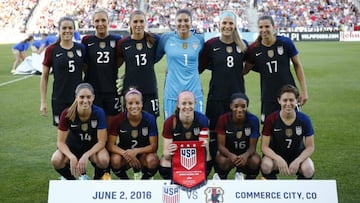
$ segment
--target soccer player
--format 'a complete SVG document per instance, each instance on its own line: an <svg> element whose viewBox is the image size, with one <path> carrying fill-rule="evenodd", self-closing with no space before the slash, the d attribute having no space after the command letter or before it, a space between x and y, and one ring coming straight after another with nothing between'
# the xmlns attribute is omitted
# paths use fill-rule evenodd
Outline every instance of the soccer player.
<svg viewBox="0 0 360 203"><path fill-rule="evenodd" d="M156 49L159 39L157 35L145 31L146 21L144 11L136 10L130 14L130 36L121 39L118 43L118 54L121 64L125 61L125 75L123 85L123 90L127 90L130 87L135 87L143 94L143 110L157 117L159 116L159 106L157 82L154 69Z"/></svg>
<svg viewBox="0 0 360 203"><path fill-rule="evenodd" d="M220 116L215 129L217 134L218 146L218 152L216 159L218 169L217 173L221 179L226 179L228 174L232 168L236 167L236 172L246 174L246 179L256 179L259 172L261 159L256 150L257 142L260 134L259 129L259 120L253 113L248 112L249 98L243 93L233 93L230 99L230 105L231 112L228 112Z"/></svg>
<svg viewBox="0 0 360 203"><path fill-rule="evenodd" d="M12 47L12 51L15 57L15 62L14 60L13 66L11 72L12 73L14 74L18 65L26 58L26 53L29 48L30 48L30 44L33 40L33 36L28 36L27 38L20 42L16 44Z"/></svg>
<svg viewBox="0 0 360 203"><path fill-rule="evenodd" d="M108 33L109 20L107 11L102 9L97 9L94 14L92 20L95 27L95 35L88 35L83 37L82 42L86 49L86 68L84 80L89 83L94 87L96 97L94 103L103 108L106 114L108 127L110 126L112 117L121 111L121 103L120 98L117 92L116 81L118 77L118 66L116 50L117 41L122 37Z"/></svg>
<svg viewBox="0 0 360 203"><path fill-rule="evenodd" d="M51 67L54 77L52 95L52 101L53 125L57 126L59 122L59 118L62 111L67 107L71 105L74 100L74 92L77 85L82 82L82 76L85 52L84 46L78 43L74 43L72 39L75 27L75 24L73 19L69 17L64 17L60 19L58 27L59 29L59 37L57 41L46 49L43 64L43 69L40 81L40 88L41 100L40 111L43 116L48 116L48 109L46 101L46 95L50 71Z"/></svg>
<svg viewBox="0 0 360 203"><path fill-rule="evenodd" d="M233 93L238 92L245 93L245 87L244 83L243 70L245 59L245 52L248 46L247 41L242 40L237 28L237 17L232 11L225 11L220 14L220 27L221 35L208 40L205 44L204 49L201 55L200 60L199 72L201 73L206 69L211 70L211 77L209 85L209 89L206 108L206 115L210 121L209 127L210 129L210 152L212 159L215 165L215 158L217 151L216 133L214 130L219 116L230 111L230 98ZM218 167L214 166L216 172Z"/></svg>
<svg viewBox="0 0 360 203"><path fill-rule="evenodd" d="M246 60L246 64L244 72L246 74L251 68L260 73L261 83L261 122L263 123L267 115L277 110L281 110L277 100L277 96L280 89L283 85L290 84L295 86L295 82L290 69L290 58L294 67L296 75L300 85L301 89L299 100L300 106L304 105L308 98L307 88L305 78L304 71L298 55L298 51L295 46L292 40L287 37L281 36L277 36L274 27L274 21L271 16L263 16L258 19L259 36L257 40L249 46Z"/></svg>
<svg viewBox="0 0 360 203"><path fill-rule="evenodd" d="M280 91L278 98L278 101L282 110L274 112L267 117L264 124L261 148L263 155L261 166L262 173L265 179L275 179L277 178L276 174L279 173L285 175L295 175L296 173L298 179L311 179L315 173L314 165L310 157L314 151L314 132L311 121L308 116L301 112L295 110L298 101L299 95L297 88L291 85L285 85Z"/></svg>
<svg viewBox="0 0 360 203"><path fill-rule="evenodd" d="M52 156L51 161L52 164L58 173L62 175L62 177L68 180L74 180L78 177L83 180L88 178L86 172L88 161L89 159L95 168L94 179L101 179L109 176L109 174L105 174L109 164L109 155L105 148L107 138L105 114L101 108L93 104L94 98L95 97L93 87L88 83L81 83L76 87L75 94L75 99L71 106L67 108L62 112L58 128L57 149Z"/></svg>
<svg viewBox="0 0 360 203"><path fill-rule="evenodd" d="M107 145L107 149L111 154L111 166L115 175L122 179L129 179L129 178L126 172L130 167L137 171L141 170L143 174L141 179L149 179L155 175L158 169L159 163L159 159L157 155L158 143L158 131L155 117L151 114L142 110L143 106L142 97L142 93L134 88L130 88L125 94L124 96L126 111L122 112L115 116L109 130L109 137Z"/></svg>
<svg viewBox="0 0 360 203"><path fill-rule="evenodd" d="M177 11L175 19L176 31L163 34L160 39L156 54L156 61L159 61L166 52L167 59L167 71L165 80L164 95L164 115L165 119L172 115L176 108L176 103L177 97L181 91L187 90L192 91L195 95L197 103L195 109L200 112L204 112L204 102L201 83L198 69L199 55L204 45L204 38L200 35L190 31L192 24L192 16L190 11L185 9L181 9Z"/></svg>
<svg viewBox="0 0 360 203"><path fill-rule="evenodd" d="M159 172L163 179L172 179L171 157L178 146L172 142L175 141L187 141L204 140L201 138L199 138L200 131L204 130L208 132L208 118L202 113L195 110L195 102L196 104L195 96L192 92L188 91L184 91L179 94L177 101L177 107L175 113L165 120L162 133L163 139L163 154L160 160L160 165ZM211 170L211 164L210 162L211 158L209 154L209 146L206 138L205 143L207 154L206 176L208 176Z"/></svg>

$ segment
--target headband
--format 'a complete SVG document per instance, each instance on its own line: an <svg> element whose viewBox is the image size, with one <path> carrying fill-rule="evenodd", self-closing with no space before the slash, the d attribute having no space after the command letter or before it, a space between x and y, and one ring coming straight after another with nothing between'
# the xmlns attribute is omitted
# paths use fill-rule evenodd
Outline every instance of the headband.
<svg viewBox="0 0 360 203"><path fill-rule="evenodd" d="M223 11L220 16L220 21L224 20L222 19L226 17L231 17L235 23L236 21L236 16L233 12L229 11Z"/></svg>
<svg viewBox="0 0 360 203"><path fill-rule="evenodd" d="M126 100L127 98L130 94L136 94L140 96L141 97L142 97L142 93L136 89L133 88L131 89L126 93L124 97L125 97Z"/></svg>

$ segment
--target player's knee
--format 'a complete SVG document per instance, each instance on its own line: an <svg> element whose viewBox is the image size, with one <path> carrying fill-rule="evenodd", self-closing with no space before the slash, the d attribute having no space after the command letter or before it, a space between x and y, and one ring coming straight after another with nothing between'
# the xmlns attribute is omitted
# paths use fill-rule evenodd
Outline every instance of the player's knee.
<svg viewBox="0 0 360 203"><path fill-rule="evenodd" d="M272 172L273 167L273 163L271 159L269 159L263 158L261 162L261 170L263 173L268 174Z"/></svg>

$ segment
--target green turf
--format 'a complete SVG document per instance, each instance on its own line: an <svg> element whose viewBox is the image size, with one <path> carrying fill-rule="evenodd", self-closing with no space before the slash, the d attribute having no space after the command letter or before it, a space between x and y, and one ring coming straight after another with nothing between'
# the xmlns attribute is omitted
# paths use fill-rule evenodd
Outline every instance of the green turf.
<svg viewBox="0 0 360 203"><path fill-rule="evenodd" d="M296 44L300 52L300 58L304 67L309 91L309 100L302 110L311 117L315 131L315 152L312 158L315 164L316 170L314 179L337 179L338 198L340 203L354 203L359 202L360 177L357 171L360 159L357 154L360 150L360 139L357 134L360 128L359 122L360 112L360 85L358 84L360 77L359 57L360 43L356 42L304 42ZM56 130L52 125L51 117L41 117L39 111L40 104L39 85L40 76L33 76L23 80L6 85L1 84L24 76L14 76L10 74L13 58L11 51L11 45L0 45L0 104L1 108L0 117L0 202L47 202L48 188L48 180L57 179L58 175L50 165L50 156L56 148ZM259 77L256 73L251 73L245 77L247 93L250 99L250 111L259 115L260 102ZM165 72L165 61L164 58L156 67L161 105L162 107L163 84ZM210 73L206 71L201 76L206 97ZM163 114L158 120L159 133L162 132ZM162 147L160 143L159 155ZM50 98L50 91L47 96ZM156 178L160 178L157 173ZM48 106L50 102L48 98Z"/></svg>

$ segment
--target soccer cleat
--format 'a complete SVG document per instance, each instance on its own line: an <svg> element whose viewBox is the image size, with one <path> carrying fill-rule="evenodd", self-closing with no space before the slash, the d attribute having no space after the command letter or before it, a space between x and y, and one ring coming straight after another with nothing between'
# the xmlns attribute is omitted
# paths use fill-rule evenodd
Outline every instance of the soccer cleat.
<svg viewBox="0 0 360 203"><path fill-rule="evenodd" d="M235 175L234 179L237 180L244 180L244 174L240 172L236 172Z"/></svg>
<svg viewBox="0 0 360 203"><path fill-rule="evenodd" d="M213 178L213 180L221 180L221 179L218 174L219 173L214 173Z"/></svg>
<svg viewBox="0 0 360 203"><path fill-rule="evenodd" d="M134 175L134 180L141 180L143 174L141 173L143 172L135 172Z"/></svg>
<svg viewBox="0 0 360 203"><path fill-rule="evenodd" d="M68 180L63 176L62 176L58 179L63 180Z"/></svg>
<svg viewBox="0 0 360 203"><path fill-rule="evenodd" d="M101 178L101 180L112 180L111 175L107 172L105 173L104 174Z"/></svg>
<svg viewBox="0 0 360 203"><path fill-rule="evenodd" d="M79 179L80 180L90 180L89 176L88 176L85 174L84 174L80 176Z"/></svg>

